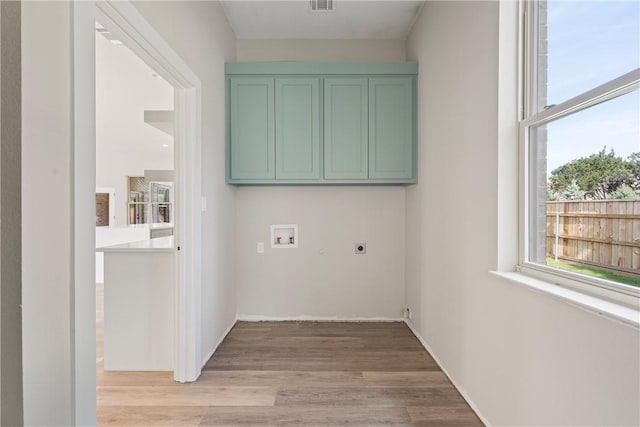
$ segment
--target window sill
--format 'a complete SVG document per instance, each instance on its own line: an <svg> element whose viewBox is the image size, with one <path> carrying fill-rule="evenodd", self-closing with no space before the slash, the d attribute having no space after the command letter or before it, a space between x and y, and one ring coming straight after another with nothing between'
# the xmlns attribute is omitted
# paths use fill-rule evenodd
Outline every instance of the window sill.
<svg viewBox="0 0 640 427"><path fill-rule="evenodd" d="M522 273L514 272L505 272L489 271L494 275L515 283L525 286L535 291L543 293L604 317L620 322L640 330L640 309L637 307L634 308L614 303L571 289L526 275Z"/></svg>

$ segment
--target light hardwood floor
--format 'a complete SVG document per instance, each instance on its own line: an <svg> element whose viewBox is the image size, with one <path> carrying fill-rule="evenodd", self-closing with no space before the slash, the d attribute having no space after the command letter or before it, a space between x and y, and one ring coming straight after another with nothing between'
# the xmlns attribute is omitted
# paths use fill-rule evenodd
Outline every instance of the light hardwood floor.
<svg viewBox="0 0 640 427"><path fill-rule="evenodd" d="M98 383L98 424L102 426L385 426L483 426L480 421L404 323L268 322L254 323L238 322L206 365L200 379L196 383L180 384L173 382L171 373L132 372L104 372L102 366L102 299L98 288L98 339L97 375Z"/></svg>

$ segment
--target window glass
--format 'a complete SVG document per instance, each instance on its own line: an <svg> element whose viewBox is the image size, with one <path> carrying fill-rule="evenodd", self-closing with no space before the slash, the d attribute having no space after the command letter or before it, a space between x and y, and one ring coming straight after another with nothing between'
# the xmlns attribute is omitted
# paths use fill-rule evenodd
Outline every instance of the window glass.
<svg viewBox="0 0 640 427"><path fill-rule="evenodd" d="M635 91L547 124L546 159L549 183L549 197L555 199L562 197L573 177L584 192L584 198L597 199L605 199L614 198L620 183L607 169L585 169L599 164L594 157L601 158L598 154L604 151L606 160L613 157L625 160L635 153L640 152L640 101L639 90ZM628 180L624 182L637 188L640 183ZM605 165L613 167L615 161L611 160Z"/></svg>
<svg viewBox="0 0 640 427"><path fill-rule="evenodd" d="M530 261L537 263L640 287L640 278L632 277L640 272L640 134L640 96L637 90L612 100L546 124L530 127L530 205L534 213L530 226Z"/></svg>
<svg viewBox="0 0 640 427"><path fill-rule="evenodd" d="M522 261L557 274L559 268L586 284L602 278L619 290L640 287L640 90L640 1L564 1L550 0L535 2L534 31L527 36L535 38L532 66L537 67L526 74L534 79L528 104L536 107L522 123L528 170L524 247ZM545 111L546 106L561 105L550 111Z"/></svg>
<svg viewBox="0 0 640 427"><path fill-rule="evenodd" d="M639 67L640 63L640 1L567 1L549 0L538 2L538 98L537 108L541 109L548 105L558 104Z"/></svg>

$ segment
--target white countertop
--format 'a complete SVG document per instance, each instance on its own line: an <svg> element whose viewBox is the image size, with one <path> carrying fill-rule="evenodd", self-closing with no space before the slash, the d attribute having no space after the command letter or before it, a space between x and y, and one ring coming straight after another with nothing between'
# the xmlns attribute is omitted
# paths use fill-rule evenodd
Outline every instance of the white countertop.
<svg viewBox="0 0 640 427"><path fill-rule="evenodd" d="M143 224L133 224L126 227L131 228L140 228L157 229L161 229L174 228L174 224L172 223L147 223Z"/></svg>
<svg viewBox="0 0 640 427"><path fill-rule="evenodd" d="M95 250L98 252L169 252L173 252L175 249L173 236L169 236L152 239L132 242L108 246L100 247Z"/></svg>

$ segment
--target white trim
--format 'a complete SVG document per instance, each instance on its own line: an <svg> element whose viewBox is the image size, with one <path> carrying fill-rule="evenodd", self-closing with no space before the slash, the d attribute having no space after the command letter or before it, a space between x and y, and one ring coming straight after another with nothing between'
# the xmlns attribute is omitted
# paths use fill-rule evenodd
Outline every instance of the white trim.
<svg viewBox="0 0 640 427"><path fill-rule="evenodd" d="M200 376L201 340L201 249L201 144L201 83L198 77L146 20L129 1L102 1L97 2L97 19L120 39L131 50L175 88L175 137L176 203L175 214L176 222L175 235L177 251L176 262L176 356L174 379L181 382L195 381Z"/></svg>
<svg viewBox="0 0 640 427"><path fill-rule="evenodd" d="M237 323L239 319L237 319L233 321L233 322L226 330L225 332L214 346L212 350L202 359L201 364L201 370L217 350L221 344L228 335L233 328Z"/></svg>
<svg viewBox="0 0 640 427"><path fill-rule="evenodd" d="M237 317L237 321L253 322L274 322L297 321L326 322L403 322L404 318L374 317L358 317L328 316L314 316L310 315L288 316L275 316L253 315L247 315L239 314Z"/></svg>
<svg viewBox="0 0 640 427"><path fill-rule="evenodd" d="M578 112L598 104L628 93L640 87L640 68L636 69L618 77L601 85L561 103L550 107L538 113L532 114L522 121L521 125L526 127L537 126L547 123Z"/></svg>
<svg viewBox="0 0 640 427"><path fill-rule="evenodd" d="M482 415L478 407L472 399L468 395L465 389L461 388L442 365L442 364L430 347L418 332L414 328L411 322L406 319L402 319L424 348L426 350L459 393L480 419L485 426L491 426L487 419Z"/></svg>
<svg viewBox="0 0 640 427"><path fill-rule="evenodd" d="M518 261L518 216L515 211L517 206L518 180L513 178L518 176L518 127L517 122L521 114L518 110L521 101L519 97L518 82L519 73L514 65L518 59L519 39L512 36L518 31L519 2L499 2L499 53L498 76L498 156L497 229L498 243L497 270L509 270L514 268Z"/></svg>
<svg viewBox="0 0 640 427"><path fill-rule="evenodd" d="M72 91L72 139L71 143L72 157L71 184L72 188L72 214L70 218L72 260L70 313L71 340L70 359L72 380L71 419L72 425L96 425L96 382L95 369L96 347L95 315L96 311L95 288L95 225L96 151L95 134L96 130L95 65L95 8L93 2L74 2L70 5L72 24L71 45L72 67L71 79Z"/></svg>
<svg viewBox="0 0 640 427"><path fill-rule="evenodd" d="M528 185L530 172L529 168L527 148L529 146L528 141L528 136L525 131L525 127L518 125L518 173L517 177L518 183L518 228L517 232L518 238L518 258L516 266L520 264L529 257L528 235L529 213L527 209L530 193Z"/></svg>
<svg viewBox="0 0 640 427"><path fill-rule="evenodd" d="M567 271L544 265L531 262L524 262L516 268L517 272L524 273L539 278L548 282L556 282L560 285L570 287L585 293L611 300L621 304L634 307L640 303L640 288L634 286L585 275L575 272ZM585 288L581 284L591 285L593 287Z"/></svg>
<svg viewBox="0 0 640 427"><path fill-rule="evenodd" d="M173 50L156 30L151 26L130 1L120 0L100 0L96 2L98 20L107 19L101 24L115 24L115 27L109 26L109 30L150 67L173 86L180 88L201 88L201 82L197 76Z"/></svg>
<svg viewBox="0 0 640 427"><path fill-rule="evenodd" d="M176 269L177 277L177 333L176 362L183 361L177 364L174 376L176 381L184 382L195 381L201 373L199 362L201 355L201 247L201 176L200 93L199 89L186 89L176 92L175 101L176 121L175 125L176 183L177 189L176 222L179 226L176 243L178 264ZM195 143L189 144L189 140Z"/></svg>

